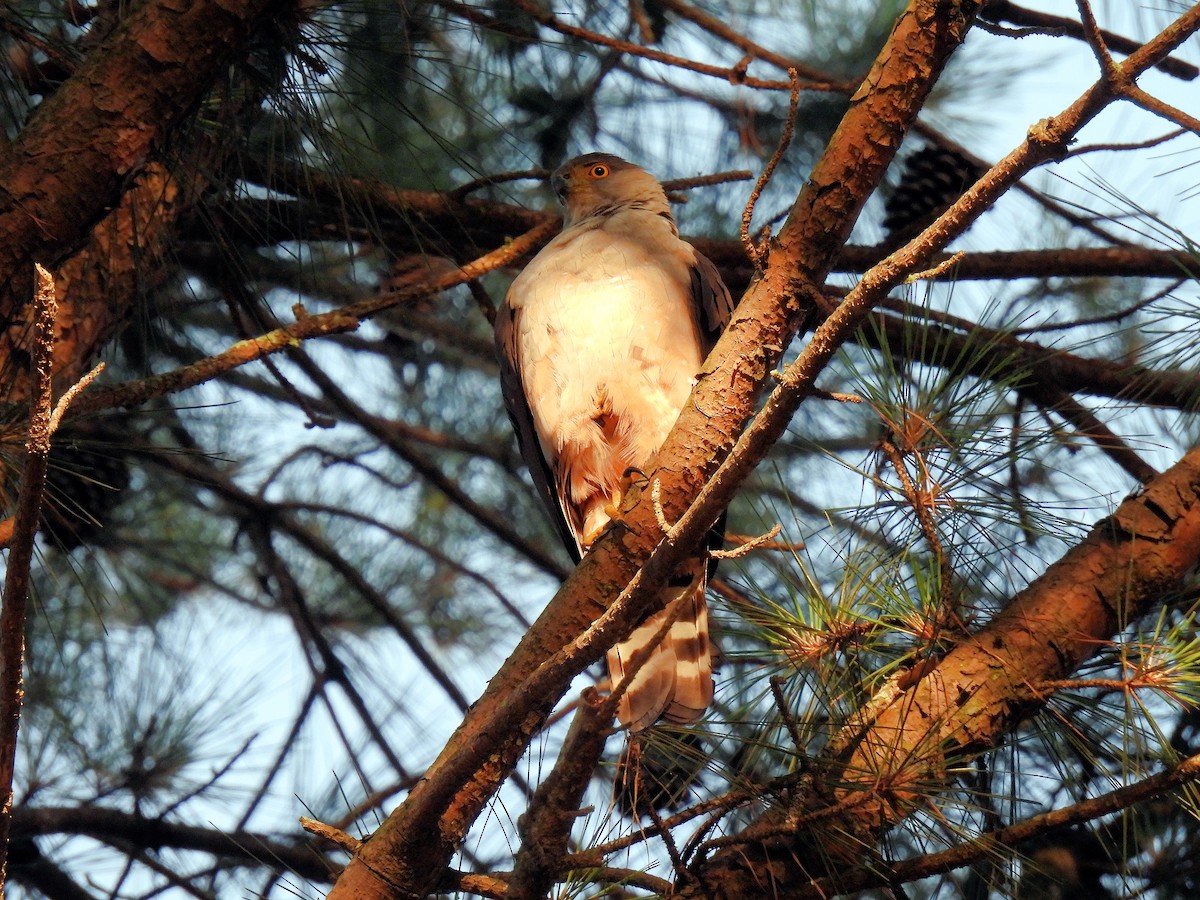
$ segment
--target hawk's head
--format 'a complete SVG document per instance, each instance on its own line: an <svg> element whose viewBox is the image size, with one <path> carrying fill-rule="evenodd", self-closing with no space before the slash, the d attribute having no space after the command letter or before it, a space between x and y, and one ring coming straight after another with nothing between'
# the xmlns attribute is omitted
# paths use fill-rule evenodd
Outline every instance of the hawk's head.
<svg viewBox="0 0 1200 900"><path fill-rule="evenodd" d="M607 216L626 208L640 208L671 218L670 209L665 193L655 178L643 169L612 154L590 153L568 160L551 175L551 185L565 209L564 227L568 227L594 216Z"/></svg>

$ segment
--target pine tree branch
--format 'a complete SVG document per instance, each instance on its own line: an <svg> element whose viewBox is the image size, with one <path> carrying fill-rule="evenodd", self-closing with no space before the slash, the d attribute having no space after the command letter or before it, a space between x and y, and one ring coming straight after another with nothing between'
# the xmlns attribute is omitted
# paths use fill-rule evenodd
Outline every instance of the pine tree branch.
<svg viewBox="0 0 1200 900"><path fill-rule="evenodd" d="M661 5L682 18L693 23L707 32L736 47L748 56L770 63L786 73L790 69L795 69L799 75L809 81L826 86L829 90L850 93L857 87L857 82L843 82L826 73L764 47L732 28L724 21L692 4L677 0L661 0ZM812 89L813 85L806 85L806 89Z"/></svg>
<svg viewBox="0 0 1200 900"><path fill-rule="evenodd" d="M364 179L345 179L349 191L356 187L374 199L360 214L373 223L374 234L362 227L362 240L384 240L390 248L450 257L466 249L480 253L503 244L508 236L528 230L544 222L558 222L558 216L501 203L478 200L454 203L451 192L394 191L377 184L378 194L364 186ZM1114 247L1064 247L1010 251L966 251L954 271L938 278L942 281L1011 280L1027 278L1175 278L1195 276L1200 267L1195 254L1185 250L1125 245ZM236 202L237 216L229 208L213 212L223 233L254 246L270 246L286 241L327 239L331 225L344 228L346 197L331 206L327 201L315 206L308 197L300 201L249 199ZM739 241L694 236L687 239L717 264L731 289L745 289L752 270ZM848 245L839 250L831 271L861 273L880 261L882 252L878 246ZM951 257L950 253L935 253L929 261L933 266ZM325 176L327 190L340 180ZM389 194L394 194L396 205L384 205Z"/></svg>
<svg viewBox="0 0 1200 900"><path fill-rule="evenodd" d="M849 870L835 878L825 877L803 887L801 896L818 898L908 882L957 869L999 855L1002 850L1017 847L1043 834L1097 819L1164 795L1200 779L1200 756L1192 756L1157 774L1090 799L1038 815L982 835L950 849L891 864L877 862Z"/></svg>
<svg viewBox="0 0 1200 900"><path fill-rule="evenodd" d="M552 12L526 0L512 0L515 7L545 27L583 42L612 49L621 53L753 88L769 90L790 90L791 82L763 79L747 75L744 69L700 63L695 60L670 54L640 45L621 40L565 22Z"/></svg>
<svg viewBox="0 0 1200 900"><path fill-rule="evenodd" d="M36 807L21 806L15 810L13 816L13 841L23 841L36 837L62 835L84 835L100 841L122 841L147 850L175 849L206 852L229 865L251 866L283 864L295 875L324 883L331 881L339 864L319 849L316 841L287 841L268 834L243 831L223 831L217 828L189 825L100 806Z"/></svg>
<svg viewBox="0 0 1200 900"><path fill-rule="evenodd" d="M10 851L10 882L33 888L50 900L96 900L95 896L80 885L64 871L41 852L35 841L30 838L13 839Z"/></svg>
<svg viewBox="0 0 1200 900"><path fill-rule="evenodd" d="M14 798L13 788L18 735L24 691L25 637L31 561L40 518L50 449L52 406L52 373L57 305L53 278L44 268L36 266L37 287L32 306L35 311L32 406L12 541L9 551L0 608L0 897L4 892Z"/></svg>
<svg viewBox="0 0 1200 900"><path fill-rule="evenodd" d="M215 492L225 500L247 511L247 518L270 523L270 530L287 536L326 564L358 594L401 639L447 696L460 709L466 709L468 701L449 674L432 656L422 640L365 579L362 573L321 536L298 522L295 517L279 509L263 497L242 489L231 479L209 464L177 455L157 458L157 463L185 476ZM320 636L320 629L314 626L301 629L304 642L322 640L320 654L325 662L325 669L343 683L348 668L332 654L333 650ZM388 755L392 752L380 729L368 719L365 720L384 754ZM397 758L392 758L393 764L402 780L410 776ZM367 708L362 704L361 713Z"/></svg>
<svg viewBox="0 0 1200 900"><path fill-rule="evenodd" d="M1081 41L1087 41L1085 29L1080 21L1022 7L1007 0L987 0L980 13L980 18L997 23L1003 22L1052 34L1064 34ZM1182 80L1191 81L1200 76L1200 69L1185 61L1169 56L1153 64L1155 68ZM1141 46L1137 41L1108 31L1101 31L1104 41L1115 50L1124 54L1131 54Z"/></svg>
<svg viewBox="0 0 1200 900"><path fill-rule="evenodd" d="M838 248L844 242L861 207L880 179L947 59L964 37L969 12L954 3L912 0L847 114L825 158L818 164L773 248L764 278L750 291L706 367L707 372L658 459L670 468L668 519L682 513L756 404L758 395L788 339L798 328ZM622 521L598 541L496 676L422 781L353 859L330 894L331 900L424 896L436 883L430 874L444 869L455 847L536 733L583 660L569 666L554 655L588 627L637 575L642 585L628 594L628 609L613 622L607 640L613 642L648 611L657 585L665 581L680 558L698 543L720 509L708 508L709 520L684 542L663 541L648 500L623 511Z"/></svg>
<svg viewBox="0 0 1200 900"><path fill-rule="evenodd" d="M1093 528L1089 536L1015 597L983 630L958 643L925 677L896 696L838 745L852 748L845 759L818 759L816 766L833 769L819 787L762 816L751 828L774 832L768 840L748 842L714 856L698 867L710 884L719 884L727 897L764 888L760 879L767 873L780 897L824 897L831 882L839 892L858 888L838 883L837 868L850 869L861 846L872 846L888 825L921 807L946 780L948 768L992 746L1046 701L1043 683L1070 674L1128 622L1146 612L1185 583L1200 560L1200 449L1195 450ZM788 828L788 816L802 822L806 810L844 808L845 814L817 829ZM1195 764L1161 777L1195 777ZM1119 797L1142 796L1134 785Z"/></svg>
<svg viewBox="0 0 1200 900"><path fill-rule="evenodd" d="M11 144L0 149L0 187L5 201L0 207L0 282L6 287L0 298L0 322L20 321L20 310L27 302L33 262L38 259L53 268L80 244L93 224L117 204L127 179L142 169L150 155L181 118L198 104L219 71L232 59L264 15L287 15L291 4L275 0L205 0L181 5L170 0L154 0L134 7L111 34L98 43L69 78L41 104Z"/></svg>
<svg viewBox="0 0 1200 900"><path fill-rule="evenodd" d="M1011 368L1023 372L1033 391L1061 392L1110 398L1118 401L1190 411L1195 409L1200 398L1200 379L1186 371L1161 371L1117 360L1089 358L1048 347L976 324L967 331L936 322L927 322L920 328L913 328L913 321L878 313L870 317L870 327L859 332L856 340L879 350L883 344L877 335L883 335L889 350L900 358L941 367L947 359L963 360L964 370L981 378L992 378L1006 360Z"/></svg>
<svg viewBox="0 0 1200 900"><path fill-rule="evenodd" d="M528 809L519 822L521 845L516 856L506 895L513 900L546 896L562 869L561 860L565 855L573 824L584 811L579 809L584 792L601 757L608 736L612 730L613 704L598 695L593 687L584 691L556 764L534 793Z"/></svg>
<svg viewBox="0 0 1200 900"><path fill-rule="evenodd" d="M225 351L177 370L119 386L97 389L76 406L79 413L121 406L136 406L154 398L202 384L236 368L288 349L305 339L356 330L363 320L401 303L420 297L431 296L479 277L520 258L547 237L554 225L543 223L520 237L493 251L444 275L402 290L361 301L343 308L315 315L302 314L295 323L237 343Z"/></svg>

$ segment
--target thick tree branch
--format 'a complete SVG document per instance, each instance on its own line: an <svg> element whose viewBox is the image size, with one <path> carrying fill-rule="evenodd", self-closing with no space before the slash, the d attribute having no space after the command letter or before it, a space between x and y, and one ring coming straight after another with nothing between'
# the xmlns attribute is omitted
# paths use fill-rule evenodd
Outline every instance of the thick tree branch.
<svg viewBox="0 0 1200 900"><path fill-rule="evenodd" d="M212 0L183 4L162 0L137 5L111 34L95 46L73 75L42 103L14 141L0 150L0 318L10 323L20 318L17 312L26 302L33 262L39 259L52 268L82 242L91 226L117 203L126 180L140 169L176 123L202 99L217 72L233 58L263 16L284 11L289 5L277 0Z"/></svg>

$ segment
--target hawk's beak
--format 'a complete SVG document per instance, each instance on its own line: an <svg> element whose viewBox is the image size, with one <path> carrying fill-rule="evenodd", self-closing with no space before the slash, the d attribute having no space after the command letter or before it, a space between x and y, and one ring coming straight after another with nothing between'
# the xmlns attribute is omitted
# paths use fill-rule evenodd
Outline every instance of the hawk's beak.
<svg viewBox="0 0 1200 900"><path fill-rule="evenodd" d="M565 173L557 172L551 177L551 186L554 193L561 204L565 205L568 188L568 179Z"/></svg>

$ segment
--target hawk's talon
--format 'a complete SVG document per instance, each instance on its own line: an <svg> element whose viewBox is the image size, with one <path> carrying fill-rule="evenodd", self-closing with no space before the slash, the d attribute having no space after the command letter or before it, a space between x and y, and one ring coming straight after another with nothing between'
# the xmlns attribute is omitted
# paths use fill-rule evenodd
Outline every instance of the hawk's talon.
<svg viewBox="0 0 1200 900"><path fill-rule="evenodd" d="M622 487L619 486L615 489L613 494L605 504L603 508L604 513L610 520L618 518L620 514L620 509L624 496L624 492Z"/></svg>

